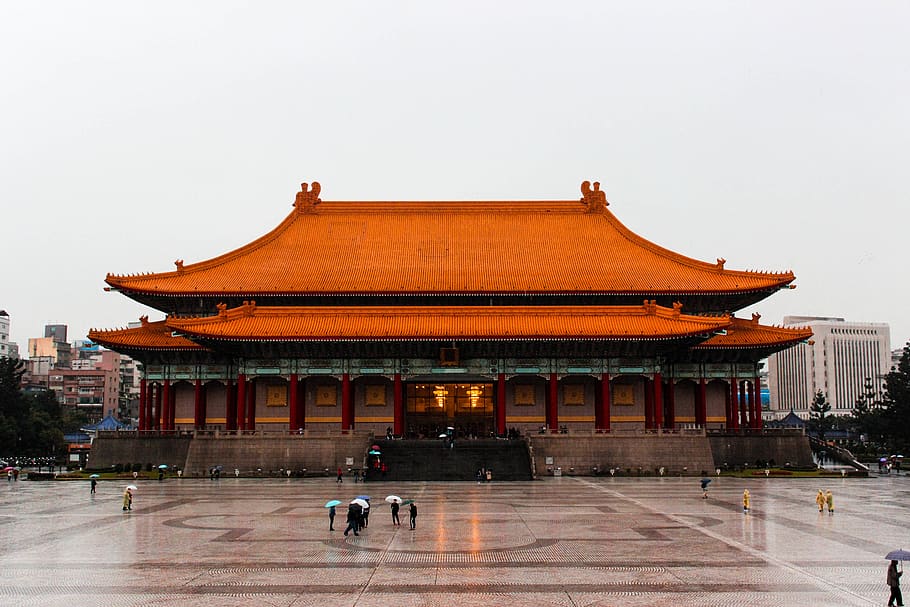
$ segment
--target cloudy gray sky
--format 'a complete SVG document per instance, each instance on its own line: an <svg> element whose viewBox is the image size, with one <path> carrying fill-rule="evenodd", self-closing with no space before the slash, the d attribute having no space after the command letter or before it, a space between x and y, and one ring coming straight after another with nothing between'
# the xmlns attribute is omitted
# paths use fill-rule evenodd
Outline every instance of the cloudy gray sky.
<svg viewBox="0 0 910 607"><path fill-rule="evenodd" d="M12 337L22 348L51 321L69 324L71 341L93 328L117 328L151 311L121 295L102 292L105 274L172 270L174 259L198 262L246 243L274 228L289 211L300 182L320 180L324 199L573 199L583 179L600 179L618 218L643 237L706 262L724 256L730 269L794 270L798 289L779 293L754 307L767 322L779 323L786 314L836 316L889 323L895 349L910 339L907 260L907 168L910 162L910 2L692 2L460 2L427 2L5 2L0 7L0 221L5 248L0 306L11 315Z"/></svg>

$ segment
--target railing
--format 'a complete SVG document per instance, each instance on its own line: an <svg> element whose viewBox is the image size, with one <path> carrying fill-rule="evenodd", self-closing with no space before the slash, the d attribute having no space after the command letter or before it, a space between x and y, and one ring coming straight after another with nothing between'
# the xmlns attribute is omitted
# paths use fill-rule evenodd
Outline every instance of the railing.
<svg viewBox="0 0 910 607"><path fill-rule="evenodd" d="M287 437L312 438L339 437L354 436L359 438L372 436L372 432L365 430L310 430L296 431L264 430L196 430L191 429L185 430L112 430L98 431L96 436L107 438L165 437L210 438L226 438L255 437L264 438Z"/></svg>

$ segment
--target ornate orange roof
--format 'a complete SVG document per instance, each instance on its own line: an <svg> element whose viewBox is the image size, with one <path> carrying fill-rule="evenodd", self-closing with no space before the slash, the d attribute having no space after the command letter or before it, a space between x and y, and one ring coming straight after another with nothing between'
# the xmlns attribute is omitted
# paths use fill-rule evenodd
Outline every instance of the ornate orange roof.
<svg viewBox="0 0 910 607"><path fill-rule="evenodd" d="M725 334L719 334L692 348L694 349L729 349L784 348L809 339L814 334L810 328L792 328L763 325L759 324L760 315L754 313L751 319L732 318L732 324L726 329Z"/></svg>
<svg viewBox="0 0 910 607"><path fill-rule="evenodd" d="M123 349L158 350L205 350L205 348L183 337L173 336L171 329L167 327L165 320L149 322L147 316L140 317L141 326L133 328L126 328L110 330L91 329L88 334L88 338L97 343L116 351Z"/></svg>
<svg viewBox="0 0 910 607"><path fill-rule="evenodd" d="M480 306L348 307L257 307L253 301L231 310L221 305L218 316L189 318L173 317L167 320L168 327L193 339L236 341L337 341L388 340L392 341L451 340L647 340L676 339L701 335L722 329L729 325L729 316L698 316L681 314L680 307L668 308L657 306L652 300L638 306Z"/></svg>
<svg viewBox="0 0 910 607"><path fill-rule="evenodd" d="M323 202L319 197L319 185L304 186L287 218L271 232L244 246L210 260L187 264L178 259L175 271L135 275L107 275L108 285L136 296L160 297L220 296L249 298L289 295L568 294L614 294L652 296L697 295L764 292L787 286L795 279L792 273L726 270L723 258L711 263L695 260L661 247L631 232L608 209L604 193L584 182L582 200L552 201L405 202Z"/></svg>

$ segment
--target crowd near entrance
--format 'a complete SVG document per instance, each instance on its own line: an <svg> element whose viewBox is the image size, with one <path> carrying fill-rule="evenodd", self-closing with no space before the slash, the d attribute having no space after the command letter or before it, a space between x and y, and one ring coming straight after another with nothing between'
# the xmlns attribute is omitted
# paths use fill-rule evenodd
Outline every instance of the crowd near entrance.
<svg viewBox="0 0 910 607"><path fill-rule="evenodd" d="M405 414L406 438L437 438L447 433L449 428L456 438L469 438L490 437L494 432L494 387L492 383L432 383L407 383Z"/></svg>

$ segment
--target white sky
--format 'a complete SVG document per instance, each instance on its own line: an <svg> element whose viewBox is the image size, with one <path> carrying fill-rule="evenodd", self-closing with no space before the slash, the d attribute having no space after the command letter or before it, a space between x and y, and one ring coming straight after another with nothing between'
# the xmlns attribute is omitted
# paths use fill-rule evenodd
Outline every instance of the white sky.
<svg viewBox="0 0 910 607"><path fill-rule="evenodd" d="M0 224L6 254L0 270L0 309L7 309L20 350L49 323L68 323L70 341L84 337L89 328L119 328L151 310L119 294L103 292L105 274L172 271L174 259L199 262L249 242L275 227L289 211L300 182L321 181L324 200L575 199L582 180L601 180L615 215L638 234L678 252L707 262L723 256L731 269L794 270L798 285L738 314L760 311L763 322L779 323L787 313L890 323L893 349L910 339L907 257L907 168L910 164L910 3L817 1L617 2L407 2L219 2L7 2L0 4Z"/></svg>

